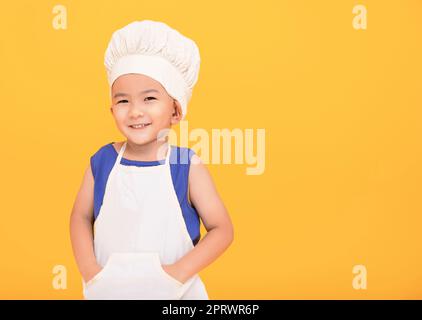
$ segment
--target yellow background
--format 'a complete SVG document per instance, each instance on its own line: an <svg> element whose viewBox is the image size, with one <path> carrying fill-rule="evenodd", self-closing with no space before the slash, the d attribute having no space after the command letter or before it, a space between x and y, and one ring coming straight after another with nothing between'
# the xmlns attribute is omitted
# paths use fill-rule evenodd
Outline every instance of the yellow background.
<svg viewBox="0 0 422 320"><path fill-rule="evenodd" d="M0 299L82 299L81 280L72 253L69 235L69 215L90 156L101 146L124 138L116 128L109 110L109 91L103 62L104 52L113 31L135 20L149 19L163 21L195 41L200 49L202 64L187 116L190 130L195 128L266 129L266 169L262 176L245 175L247 165L208 165L235 225L235 242L221 257L200 273L212 299L422 299L421 171L421 106L422 42L421 1L399 1L268 1L26 1L2 2L0 13L0 50L1 134L3 141L1 157ZM353 6L364 3L368 11L367 31L352 28ZM67 7L68 30L54 30L52 8L59 3ZM360 264L367 267L367 290L352 289L353 266ZM68 272L67 290L55 290L52 285L54 265L64 265Z"/></svg>

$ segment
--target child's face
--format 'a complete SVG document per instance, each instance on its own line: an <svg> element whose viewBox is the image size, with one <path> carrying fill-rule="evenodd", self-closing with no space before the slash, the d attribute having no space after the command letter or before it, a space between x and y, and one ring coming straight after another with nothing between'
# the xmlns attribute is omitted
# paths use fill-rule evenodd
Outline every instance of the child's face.
<svg viewBox="0 0 422 320"><path fill-rule="evenodd" d="M145 144L158 139L163 134L159 131L165 129L179 122L181 118L181 109L178 103L171 97L160 83L149 77L141 74L128 74L120 76L116 79L112 86L111 93L112 103L111 110L118 128L122 133L126 137L132 142L136 144ZM148 123L149 125L140 129L132 128L131 125ZM154 90L156 91L142 92L146 90Z"/></svg>

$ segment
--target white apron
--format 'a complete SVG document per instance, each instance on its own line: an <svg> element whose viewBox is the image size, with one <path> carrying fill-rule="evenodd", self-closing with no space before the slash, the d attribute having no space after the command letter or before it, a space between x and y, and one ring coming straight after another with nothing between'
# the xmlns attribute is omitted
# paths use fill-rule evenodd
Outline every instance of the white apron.
<svg viewBox="0 0 422 320"><path fill-rule="evenodd" d="M121 165L121 160L126 147L126 141L122 147L108 178L103 201L99 214L94 224L94 242L95 254L98 264L104 268L86 283L82 279L84 299L198 299L205 300L209 299L204 284L197 273L184 283L180 282L165 271L160 265L174 263L181 258L194 247L186 226L173 184L170 168L170 154L173 147L168 143L168 150L164 164L142 167Z"/></svg>

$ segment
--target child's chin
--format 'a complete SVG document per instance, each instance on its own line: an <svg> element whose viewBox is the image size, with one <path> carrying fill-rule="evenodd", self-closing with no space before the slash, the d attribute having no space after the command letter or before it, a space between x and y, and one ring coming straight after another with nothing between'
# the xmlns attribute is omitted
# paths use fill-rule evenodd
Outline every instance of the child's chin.
<svg viewBox="0 0 422 320"><path fill-rule="evenodd" d="M127 135L126 134L126 138L135 144L142 145L151 142L157 139L153 139L155 138L149 134L148 135L136 134L132 134L134 133Z"/></svg>

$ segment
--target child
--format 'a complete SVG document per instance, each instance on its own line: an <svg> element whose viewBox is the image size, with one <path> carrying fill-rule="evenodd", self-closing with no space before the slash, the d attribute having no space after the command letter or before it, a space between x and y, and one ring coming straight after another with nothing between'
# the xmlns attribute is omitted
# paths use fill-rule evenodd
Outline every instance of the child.
<svg viewBox="0 0 422 320"><path fill-rule="evenodd" d="M70 221L70 232L74 256L81 274L85 299L209 299L205 286L197 273L211 263L226 250L233 240L233 227L227 211L218 194L206 167L191 149L169 144L166 132L185 117L192 90L197 81L200 61L199 50L194 42L162 22L144 20L134 22L114 33L105 54L105 63L112 96L111 112L118 128L125 137L126 141L104 145L91 157L73 208ZM200 242L200 218L208 232Z"/></svg>

